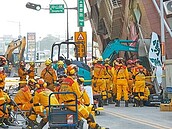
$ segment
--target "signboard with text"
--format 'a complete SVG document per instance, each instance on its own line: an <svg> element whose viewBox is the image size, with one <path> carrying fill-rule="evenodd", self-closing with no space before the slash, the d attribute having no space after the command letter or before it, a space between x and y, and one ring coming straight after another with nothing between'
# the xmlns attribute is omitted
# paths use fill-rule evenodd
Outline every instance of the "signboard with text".
<svg viewBox="0 0 172 129"><path fill-rule="evenodd" d="M80 57L84 57L86 53L87 49L87 33L85 32L75 32L75 42L79 43L77 44L78 52L78 56Z"/></svg>
<svg viewBox="0 0 172 129"><path fill-rule="evenodd" d="M27 59L31 61L35 60L36 45L36 33L27 33Z"/></svg>
<svg viewBox="0 0 172 129"><path fill-rule="evenodd" d="M64 4L51 4L50 3L49 8L50 13L64 13Z"/></svg>
<svg viewBox="0 0 172 129"><path fill-rule="evenodd" d="M162 66L161 57L161 51L160 42L158 36L155 32L152 32L151 42L150 46L149 55L149 60L152 65L156 67L157 66Z"/></svg>
<svg viewBox="0 0 172 129"><path fill-rule="evenodd" d="M78 0L78 27L84 27L84 0Z"/></svg>

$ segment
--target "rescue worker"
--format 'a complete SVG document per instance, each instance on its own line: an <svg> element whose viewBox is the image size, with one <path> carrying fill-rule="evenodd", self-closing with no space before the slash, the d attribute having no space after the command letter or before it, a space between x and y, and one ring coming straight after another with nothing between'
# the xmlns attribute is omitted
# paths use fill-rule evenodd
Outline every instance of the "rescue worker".
<svg viewBox="0 0 172 129"><path fill-rule="evenodd" d="M79 86L76 79L77 77L77 75L78 69L76 65L75 65L72 64L67 67L67 76L68 74L67 78L64 79L61 85L60 92L74 92L77 96L77 98L81 98L82 94L79 88ZM90 113L89 112L86 107L84 107L81 103L79 99L78 100L78 113L79 117L81 117L87 120L87 122L90 128L95 129L101 129L101 127L96 123L92 114ZM76 97L74 95L70 94L60 94L60 98L65 105L67 105L67 104L71 105L75 104L75 101ZM71 106L67 107L71 110L75 111L76 109L75 107Z"/></svg>
<svg viewBox="0 0 172 129"><path fill-rule="evenodd" d="M114 73L114 80L116 83L117 87L117 91L116 106L119 107L120 107L120 103L122 95L123 92L125 104L125 107L128 107L128 99L129 101L128 94L128 84L129 76L127 68L124 64L124 59L122 58L117 58L116 60L117 62Z"/></svg>
<svg viewBox="0 0 172 129"><path fill-rule="evenodd" d="M9 62L9 77L11 77L12 70L13 66L11 62Z"/></svg>
<svg viewBox="0 0 172 129"><path fill-rule="evenodd" d="M79 77L77 80L79 87L80 90L82 94L80 99L82 100L80 100L84 105L89 106L90 104L90 99L85 89L84 88L84 78L83 77Z"/></svg>
<svg viewBox="0 0 172 129"><path fill-rule="evenodd" d="M132 96L133 87L134 85L133 76L134 68L133 64L134 64L133 60L128 60L126 63L129 75L128 88L129 86L129 95Z"/></svg>
<svg viewBox="0 0 172 129"><path fill-rule="evenodd" d="M145 85L146 87L145 82L146 84L145 80L146 76L145 70L146 71L144 67L140 64L140 60L138 58L135 62L136 66L135 66L133 75L135 76L133 76L134 82L133 95L134 95L136 107L140 106L141 107L145 106L143 105L144 95Z"/></svg>
<svg viewBox="0 0 172 129"><path fill-rule="evenodd" d="M57 70L57 76L61 75L66 73L66 71L64 67L64 62L60 60L57 62L58 67Z"/></svg>
<svg viewBox="0 0 172 129"><path fill-rule="evenodd" d="M97 60L95 58L92 62L91 71L91 76L93 80L94 78L94 67L97 62Z"/></svg>
<svg viewBox="0 0 172 129"><path fill-rule="evenodd" d="M113 101L116 102L117 91L116 80L114 78L114 73L115 75L114 71L115 73L115 68L118 64L118 63L115 59L113 62L112 72L113 76L113 90L112 88L113 94Z"/></svg>
<svg viewBox="0 0 172 129"><path fill-rule="evenodd" d="M48 121L48 111L49 99L49 95L53 92L50 89L46 88L47 85L45 81L43 81L45 80L41 78L37 80L37 85L36 83L37 90L35 92L33 99L33 108L31 108L30 113L29 117L28 115L29 121L29 126L28 124L27 129L31 128L36 129L34 128L38 129L42 129L45 126ZM58 105L59 104L57 99L56 98L54 94L52 95L51 96L51 104L56 105ZM39 124L38 123L38 128L35 124L38 113L41 118L42 118ZM43 110L44 112L46 109L46 114L44 114Z"/></svg>
<svg viewBox="0 0 172 129"><path fill-rule="evenodd" d="M4 89L5 85L5 81L6 75L4 71L3 67L0 67L0 88L3 89Z"/></svg>
<svg viewBox="0 0 172 129"><path fill-rule="evenodd" d="M0 57L0 67L3 67L6 63L7 61L5 57L1 56Z"/></svg>
<svg viewBox="0 0 172 129"><path fill-rule="evenodd" d="M29 79L28 84L24 86L22 86L15 96L14 99L14 101L18 106L21 110L25 111L29 111L30 109L33 105L32 106L33 100L33 99L32 95L31 90L34 90L35 88L36 81L33 79Z"/></svg>
<svg viewBox="0 0 172 129"><path fill-rule="evenodd" d="M47 84L47 88L53 91L55 87L55 86L57 83L57 76L56 72L52 67L52 61L49 59L48 58L45 62L46 68L43 69L41 73L41 78L43 78Z"/></svg>
<svg viewBox="0 0 172 129"><path fill-rule="evenodd" d="M7 126L12 124L10 123L8 117L9 119L9 113L7 108L7 104L10 104L11 100L7 93L6 94L3 90L3 87L0 87L0 128L7 128L9 127Z"/></svg>
<svg viewBox="0 0 172 129"><path fill-rule="evenodd" d="M82 103L84 107L85 106L89 112L90 113L91 113L94 117L95 113L93 113L92 108L93 110L93 105L90 105L90 99L85 89L84 88L84 78L83 77L79 77L77 80L79 87L80 90L82 94L80 98L79 99L80 103L81 101L81 105ZM78 124L78 128L79 128L83 129L84 121L83 122L82 117L78 118L79 120Z"/></svg>
<svg viewBox="0 0 172 129"><path fill-rule="evenodd" d="M63 81L67 76L66 74L61 74L63 75L59 75L58 78L58 82L56 86L55 87L54 92L59 92L61 84ZM59 96L60 95L56 94L55 95L59 103L61 104L61 102L59 98Z"/></svg>
<svg viewBox="0 0 172 129"><path fill-rule="evenodd" d="M93 88L92 86L93 90L93 94L100 94L101 96L102 101L103 99L103 103L104 105L108 105L108 103L106 89L106 83L104 78L105 74L105 66L101 63L103 63L103 59L104 58L100 57L99 58L97 61L97 62L94 67L94 77ZM100 105L102 106L101 102L102 103L100 99Z"/></svg>
<svg viewBox="0 0 172 129"><path fill-rule="evenodd" d="M104 63L105 69L105 74L104 78L106 82L106 90L108 98L108 103L114 104L113 99L113 74L112 67L109 65L110 61L108 58L104 60L106 61Z"/></svg>
<svg viewBox="0 0 172 129"><path fill-rule="evenodd" d="M20 81L19 88L20 90L20 86L21 87L26 84L26 80L27 82L26 78L28 73L27 72L25 68L25 64L26 65L24 61L20 61L20 65L18 71L18 76L20 77Z"/></svg>
<svg viewBox="0 0 172 129"><path fill-rule="evenodd" d="M28 74L28 79L34 79L35 73L35 63L34 62L30 62L30 68L27 70Z"/></svg>
<svg viewBox="0 0 172 129"><path fill-rule="evenodd" d="M96 87L96 84L97 80L94 76L94 68L97 63L98 59L99 58L97 58L93 60L91 69L91 73L92 81L91 79L92 84L91 82L93 94L94 104L97 105L97 102L99 107L103 107L103 104L101 94L98 87Z"/></svg>

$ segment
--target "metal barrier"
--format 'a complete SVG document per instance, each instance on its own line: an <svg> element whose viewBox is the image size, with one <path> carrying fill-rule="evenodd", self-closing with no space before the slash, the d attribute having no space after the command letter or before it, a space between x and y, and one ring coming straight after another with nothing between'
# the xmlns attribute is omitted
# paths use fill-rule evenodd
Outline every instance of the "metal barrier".
<svg viewBox="0 0 172 129"><path fill-rule="evenodd" d="M50 129L54 129L58 128L63 129L76 129L78 125L78 117L77 96L74 92L54 92L49 95L49 117L48 115L49 121L49 125ZM51 102L51 96L54 94L58 94L56 95L65 94L63 95L69 94L73 94L75 97L75 103L73 104L66 104L52 105ZM74 107L75 110L73 111L68 108L70 107Z"/></svg>

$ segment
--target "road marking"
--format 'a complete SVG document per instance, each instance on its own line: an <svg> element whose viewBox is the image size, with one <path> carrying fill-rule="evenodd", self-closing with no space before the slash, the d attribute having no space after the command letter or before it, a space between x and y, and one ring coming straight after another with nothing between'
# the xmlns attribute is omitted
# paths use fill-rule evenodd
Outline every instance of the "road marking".
<svg viewBox="0 0 172 129"><path fill-rule="evenodd" d="M150 121L143 120L136 118L131 117L127 115L117 113L109 111L110 110L104 109L104 112L113 116L119 117L123 119L125 119L136 122L141 124L146 125L159 129L172 129L171 127L169 127L159 124L150 122Z"/></svg>

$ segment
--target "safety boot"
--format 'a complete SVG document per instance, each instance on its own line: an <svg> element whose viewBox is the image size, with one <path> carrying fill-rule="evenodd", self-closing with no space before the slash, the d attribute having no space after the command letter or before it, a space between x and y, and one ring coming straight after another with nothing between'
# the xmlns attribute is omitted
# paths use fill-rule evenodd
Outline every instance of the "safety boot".
<svg viewBox="0 0 172 129"><path fill-rule="evenodd" d="M125 101L125 107L128 107L128 101Z"/></svg>
<svg viewBox="0 0 172 129"><path fill-rule="evenodd" d="M9 128L9 126L4 123L4 118L0 118L0 128Z"/></svg>
<svg viewBox="0 0 172 129"><path fill-rule="evenodd" d="M120 101L118 99L116 102L116 106L115 104L116 107L120 107Z"/></svg>
<svg viewBox="0 0 172 129"><path fill-rule="evenodd" d="M98 101L98 107L103 107L103 101L104 100L100 99Z"/></svg>
<svg viewBox="0 0 172 129"><path fill-rule="evenodd" d="M15 126L17 125L11 122L6 118L5 117L4 122L5 124L11 126Z"/></svg>
<svg viewBox="0 0 172 129"><path fill-rule="evenodd" d="M103 101L103 105L108 105L108 99L104 99Z"/></svg>
<svg viewBox="0 0 172 129"><path fill-rule="evenodd" d="M136 100L135 98L135 107L139 107L139 100Z"/></svg>
<svg viewBox="0 0 172 129"><path fill-rule="evenodd" d="M38 123L35 121L33 121L29 119L27 125L23 125L22 128L23 129L34 129L38 128Z"/></svg>
<svg viewBox="0 0 172 129"><path fill-rule="evenodd" d="M115 104L115 102L114 102L112 97L108 99L109 104Z"/></svg>
<svg viewBox="0 0 172 129"><path fill-rule="evenodd" d="M144 100L140 100L140 104L139 102L140 107L143 107L144 106L143 101Z"/></svg>
<svg viewBox="0 0 172 129"><path fill-rule="evenodd" d="M10 127L3 122L0 123L0 128L8 128Z"/></svg>
<svg viewBox="0 0 172 129"><path fill-rule="evenodd" d="M115 96L114 94L112 98L113 102L116 102L116 94Z"/></svg>

